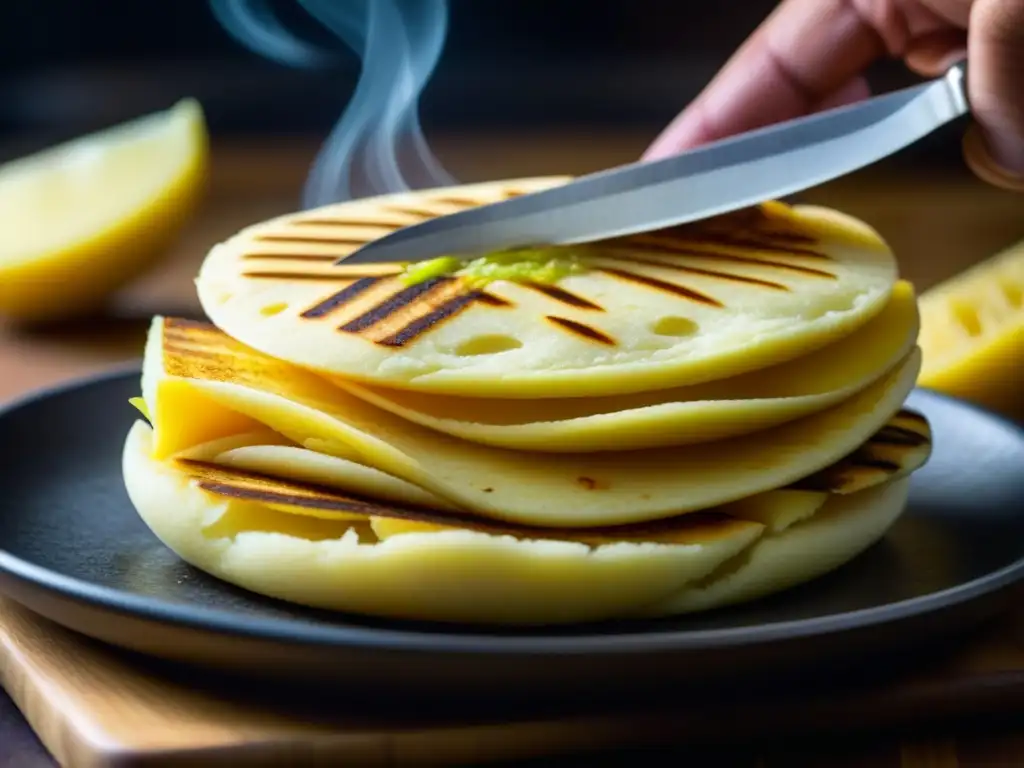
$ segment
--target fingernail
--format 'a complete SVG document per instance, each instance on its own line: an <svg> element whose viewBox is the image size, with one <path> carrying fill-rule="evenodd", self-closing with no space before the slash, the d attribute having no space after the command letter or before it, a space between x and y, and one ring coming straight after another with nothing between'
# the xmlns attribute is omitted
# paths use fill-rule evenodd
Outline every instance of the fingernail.
<svg viewBox="0 0 1024 768"><path fill-rule="evenodd" d="M938 66L939 72L943 72L949 69L959 62L967 58L967 47L958 47L939 59Z"/></svg>
<svg viewBox="0 0 1024 768"><path fill-rule="evenodd" d="M978 124L972 123L965 134L963 142L963 154L966 162L972 171L981 179L995 186L1014 191L1024 191L1024 143L1019 141L1005 140L984 135Z"/></svg>

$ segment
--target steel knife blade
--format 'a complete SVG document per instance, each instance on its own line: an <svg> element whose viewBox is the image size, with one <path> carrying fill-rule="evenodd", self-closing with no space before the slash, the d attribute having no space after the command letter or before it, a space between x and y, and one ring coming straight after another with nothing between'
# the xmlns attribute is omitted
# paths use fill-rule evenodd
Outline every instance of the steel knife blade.
<svg viewBox="0 0 1024 768"><path fill-rule="evenodd" d="M339 259L337 263L416 262L447 255L467 258L506 249L575 244L644 232L706 218L802 191L876 162L908 146L970 110L966 89L966 62L952 66L943 77L846 106L742 134L659 161L633 163L584 176L564 185L439 217L395 231Z"/></svg>

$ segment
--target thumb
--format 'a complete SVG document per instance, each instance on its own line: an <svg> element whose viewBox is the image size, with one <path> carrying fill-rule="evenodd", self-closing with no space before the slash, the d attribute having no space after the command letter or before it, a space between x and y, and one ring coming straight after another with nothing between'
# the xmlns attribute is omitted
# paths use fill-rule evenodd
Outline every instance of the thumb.
<svg viewBox="0 0 1024 768"><path fill-rule="evenodd" d="M973 117L977 127L972 129L965 140L965 155L968 163L978 176L996 185L1024 190L1024 85L1024 10L1024 0L976 0L971 11L968 41L968 93Z"/></svg>

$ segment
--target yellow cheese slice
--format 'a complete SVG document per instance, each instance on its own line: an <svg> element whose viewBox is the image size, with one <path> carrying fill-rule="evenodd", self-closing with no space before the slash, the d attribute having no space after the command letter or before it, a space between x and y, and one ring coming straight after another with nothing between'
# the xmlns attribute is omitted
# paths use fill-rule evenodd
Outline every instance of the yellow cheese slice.
<svg viewBox="0 0 1024 768"><path fill-rule="evenodd" d="M1024 420L1024 399L1021 395L1021 372L1024 368L1024 240L934 286L922 294L920 304L922 321L921 344L923 359L919 385L967 400L1016 420Z"/></svg>
<svg viewBox="0 0 1024 768"><path fill-rule="evenodd" d="M228 582L258 593L310 606L395 618L481 623L522 624L579 622L611 618L667 597L689 581L698 580L754 542L764 528L760 524L718 516L694 516L677 542L621 541L595 546L573 541L526 540L465 529L398 536L379 542L366 542L348 520L324 520L276 511L251 498L217 494L179 465L153 460L150 428L138 421L127 437L123 455L123 472L129 497L141 517L160 540L186 562Z"/></svg>
<svg viewBox="0 0 1024 768"><path fill-rule="evenodd" d="M899 281L887 306L863 327L823 349L773 367L714 382L636 394L590 398L515 400L453 397L362 385L339 378L332 379L338 386L368 402L411 421L469 441L513 449L547 452L570 452L637 449L705 442L754 432L823 410L855 394L895 367L913 349L919 329L916 296L910 283Z"/></svg>
<svg viewBox="0 0 1024 768"><path fill-rule="evenodd" d="M302 446L370 466L419 486L463 508L494 518L526 524L582 527L644 521L709 507L789 484L816 472L854 451L898 411L914 383L921 360L916 348L897 368L858 394L826 411L748 436L701 445L638 451L545 455L480 446L420 427L350 396L319 377L248 349L215 329L156 318L145 362L147 380L156 383L155 401L146 400L156 426L155 458L168 457L190 446L186 439L198 412L215 423L226 421L217 408L254 420Z"/></svg>
<svg viewBox="0 0 1024 768"><path fill-rule="evenodd" d="M726 378L798 357L847 336L884 308L897 277L896 261L884 241L863 223L835 211L771 203L673 229L572 249L585 269L547 284L500 280L485 285L445 275L409 285L399 264L334 265L358 246L410 223L564 182L559 178L484 183L358 200L281 217L249 227L211 250L197 279L198 294L205 312L220 329L257 350L292 363L376 385L469 397L534 398L595 396L654 390Z"/></svg>

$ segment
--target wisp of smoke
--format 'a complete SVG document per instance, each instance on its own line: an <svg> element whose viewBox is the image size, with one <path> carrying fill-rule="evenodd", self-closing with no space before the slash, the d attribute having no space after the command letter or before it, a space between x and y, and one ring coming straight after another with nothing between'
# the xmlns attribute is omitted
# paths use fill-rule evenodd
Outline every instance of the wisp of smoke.
<svg viewBox="0 0 1024 768"><path fill-rule="evenodd" d="M360 197L456 183L429 149L419 121L419 99L440 57L447 31L447 0L297 0L303 9L350 48L361 60L361 73L354 92L342 116L319 151L304 188L302 204L307 208ZM212 11L224 28L243 45L270 59L286 65L309 68L329 66L338 60L334 54L316 47L287 30L274 13L269 0L210 0Z"/></svg>

